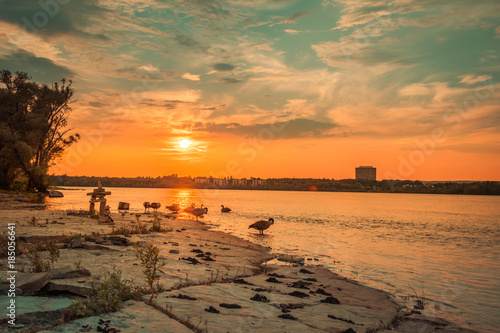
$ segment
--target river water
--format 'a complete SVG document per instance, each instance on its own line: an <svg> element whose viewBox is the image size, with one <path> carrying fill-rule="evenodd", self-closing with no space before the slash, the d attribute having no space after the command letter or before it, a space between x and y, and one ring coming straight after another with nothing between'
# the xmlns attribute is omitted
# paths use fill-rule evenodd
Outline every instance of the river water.
<svg viewBox="0 0 500 333"><path fill-rule="evenodd" d="M340 274L369 286L389 292L403 305L412 306L415 294L425 298L425 315L441 317L482 332L495 332L500 325L500 196L437 195L419 194L303 192L222 190L105 188L113 193L107 198L112 211L117 211L119 201L131 202L131 211L144 212L143 201L163 203L160 212L166 212L165 206L176 203L183 207L204 204L210 210L202 220L214 228L271 248L273 252L305 256L308 263L323 265ZM48 199L49 209L88 209L90 188L70 188L62 191L66 197ZM255 229L247 229L250 222L273 217L276 223L260 237ZM232 208L232 213L221 213L220 204Z"/></svg>

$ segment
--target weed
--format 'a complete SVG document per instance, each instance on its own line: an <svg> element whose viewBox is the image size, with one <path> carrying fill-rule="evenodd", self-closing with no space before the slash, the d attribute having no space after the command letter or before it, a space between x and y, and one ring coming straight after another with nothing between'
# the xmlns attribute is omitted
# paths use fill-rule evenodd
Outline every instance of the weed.
<svg viewBox="0 0 500 333"><path fill-rule="evenodd" d="M416 305L414 305L414 309L419 310L424 310L425 306L424 300L425 296L424 295L424 290L423 285L422 283L421 293L421 297L419 297L414 288L410 285L409 285L410 287L413 291L415 295L416 301Z"/></svg>
<svg viewBox="0 0 500 333"><path fill-rule="evenodd" d="M30 225L31 224L32 226L36 226L37 222L36 216L35 218L34 215L31 219Z"/></svg>
<svg viewBox="0 0 500 333"><path fill-rule="evenodd" d="M45 272L50 270L51 266L50 262L48 261L44 261L39 254L35 247L31 247L26 254L28 257L31 263L31 272Z"/></svg>
<svg viewBox="0 0 500 333"><path fill-rule="evenodd" d="M192 330L193 332L198 333L205 333L209 330L205 329L198 328L199 324L196 326L192 323L191 323L189 315L187 320L182 319L176 316L172 311L172 307L167 305L168 306L162 307L153 302L149 304L157 310L167 315L171 318L177 321Z"/></svg>
<svg viewBox="0 0 500 333"><path fill-rule="evenodd" d="M76 269L81 269L83 267L81 261L82 260L79 260L74 263Z"/></svg>
<svg viewBox="0 0 500 333"><path fill-rule="evenodd" d="M149 242L145 248L139 248L136 243L134 246L136 251L136 257L140 260L143 267L143 272L145 276L147 285L149 289L151 295L149 301L150 303L154 299L159 291L160 287L158 282L160 277L158 273L159 268L165 265L164 261L160 259L159 252L160 252L159 248L150 243Z"/></svg>
<svg viewBox="0 0 500 333"><path fill-rule="evenodd" d="M99 282L93 282L91 285L91 290L90 295L86 298L82 298L78 297L74 303L69 308L69 314L72 319L80 318L97 315L105 313L117 311L121 306L122 302L132 299L139 300L141 295L140 290L132 285L132 280L122 279L121 272L114 267L112 272L108 272L103 276Z"/></svg>
<svg viewBox="0 0 500 333"><path fill-rule="evenodd" d="M57 262L60 256L60 251L58 247L56 246L54 241L52 239L51 241L47 240L46 245L46 247L49 252L50 259L51 263L52 269L54 269L54 262Z"/></svg>

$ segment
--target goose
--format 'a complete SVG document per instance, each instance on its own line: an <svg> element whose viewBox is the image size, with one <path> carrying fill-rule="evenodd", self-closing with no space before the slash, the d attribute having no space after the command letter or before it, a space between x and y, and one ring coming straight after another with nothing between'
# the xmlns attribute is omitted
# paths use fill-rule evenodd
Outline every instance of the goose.
<svg viewBox="0 0 500 333"><path fill-rule="evenodd" d="M201 205L201 208L192 208L190 212L189 213L196 216L196 220L198 220L198 217L203 216L203 215L208 213L208 208L203 205Z"/></svg>
<svg viewBox="0 0 500 333"><path fill-rule="evenodd" d="M249 228L253 228L257 230L259 230L259 234L263 235L263 231L267 229L273 224L274 224L274 219L270 217L268 221L262 220L260 220L250 225Z"/></svg>
<svg viewBox="0 0 500 333"><path fill-rule="evenodd" d="M150 204L150 207L154 209L153 210L156 212L161 206L161 203L158 202L154 202Z"/></svg>
<svg viewBox="0 0 500 333"><path fill-rule="evenodd" d="M180 208L179 204L175 203L171 205L166 207L168 209L172 211L173 212L177 212L181 209Z"/></svg>
<svg viewBox="0 0 500 333"><path fill-rule="evenodd" d="M143 205L145 209L145 213L147 209L148 212L149 210L149 209L151 206L152 205L148 202L144 202Z"/></svg>
<svg viewBox="0 0 500 333"><path fill-rule="evenodd" d="M191 213L192 210L195 209L195 205L193 202L192 204L184 209L184 212Z"/></svg>
<svg viewBox="0 0 500 333"><path fill-rule="evenodd" d="M230 208L226 207L223 206L225 205L221 205L221 212L230 212L231 210Z"/></svg>

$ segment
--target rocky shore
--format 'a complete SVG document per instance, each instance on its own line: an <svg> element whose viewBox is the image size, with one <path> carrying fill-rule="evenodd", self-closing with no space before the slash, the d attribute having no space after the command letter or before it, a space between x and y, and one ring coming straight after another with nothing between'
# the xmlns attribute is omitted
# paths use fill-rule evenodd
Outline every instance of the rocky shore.
<svg viewBox="0 0 500 333"><path fill-rule="evenodd" d="M2 311L0 330L26 332L203 332L440 332L471 332L440 319L425 317L415 310L403 309L384 292L369 288L335 274L325 268L287 263L283 265L268 264L275 256L271 250L227 234L210 230L202 223L191 220L175 219L172 215L158 214L163 231L143 234L120 235L118 230L149 229L155 221L154 214L111 213L115 225L98 224L97 220L66 211L49 211L39 210L27 203L22 208L22 201L9 202L4 196L0 205L2 233L10 223L15 225L16 241L20 247L38 246L41 258L49 262L49 251L43 251L44 244L55 244L60 254L47 272L30 273L33 264L24 252L15 257L15 326L10 326L7 307L13 298L8 296L11 284L8 263L4 255L1 262L0 300ZM158 247L165 265L159 269L159 282L162 287L161 291L151 303L147 294L142 299L125 301L118 311L79 319L68 318L66 309L79 297L90 295L92 285L110 271L121 271L121 276L140 288L146 286L142 267L134 246L144 248L150 243Z"/></svg>

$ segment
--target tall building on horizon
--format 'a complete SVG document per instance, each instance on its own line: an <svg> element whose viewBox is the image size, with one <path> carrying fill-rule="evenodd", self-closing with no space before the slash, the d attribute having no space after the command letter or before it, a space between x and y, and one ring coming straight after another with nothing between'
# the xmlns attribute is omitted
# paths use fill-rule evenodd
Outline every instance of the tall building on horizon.
<svg viewBox="0 0 500 333"><path fill-rule="evenodd" d="M375 168L371 166L361 166L356 168L355 173L355 179L358 180L376 180L376 168Z"/></svg>

